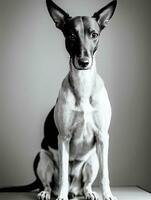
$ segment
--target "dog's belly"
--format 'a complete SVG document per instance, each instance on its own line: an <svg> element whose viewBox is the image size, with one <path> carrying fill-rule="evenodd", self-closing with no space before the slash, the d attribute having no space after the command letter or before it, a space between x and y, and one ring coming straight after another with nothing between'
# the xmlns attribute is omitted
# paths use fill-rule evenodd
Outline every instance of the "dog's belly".
<svg viewBox="0 0 151 200"><path fill-rule="evenodd" d="M82 160L86 158L87 156L94 146L96 141L95 138L95 124L93 118L94 111L87 111L89 112L81 111L73 111L73 113L72 113L74 117L73 118L72 125L70 128L71 133L70 148L70 160Z"/></svg>

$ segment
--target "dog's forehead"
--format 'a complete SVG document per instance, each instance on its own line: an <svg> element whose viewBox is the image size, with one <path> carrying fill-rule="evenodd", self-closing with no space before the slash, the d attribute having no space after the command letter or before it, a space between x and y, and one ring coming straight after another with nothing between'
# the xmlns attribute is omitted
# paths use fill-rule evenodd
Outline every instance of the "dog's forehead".
<svg viewBox="0 0 151 200"><path fill-rule="evenodd" d="M99 26L95 19L91 17L79 16L78 17L72 18L69 23L68 26L69 24L68 29L69 27L70 31L74 31L79 32L84 31L85 33L85 30L96 30L98 33L100 30Z"/></svg>

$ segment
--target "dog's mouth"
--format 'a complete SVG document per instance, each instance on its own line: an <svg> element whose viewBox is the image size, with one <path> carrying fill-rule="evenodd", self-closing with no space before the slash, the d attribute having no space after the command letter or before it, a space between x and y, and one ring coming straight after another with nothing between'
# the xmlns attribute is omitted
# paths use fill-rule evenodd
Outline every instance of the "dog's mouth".
<svg viewBox="0 0 151 200"><path fill-rule="evenodd" d="M93 61L92 59L88 57L80 58L76 56L75 56L71 58L71 61L75 69L80 70L87 70L91 69Z"/></svg>

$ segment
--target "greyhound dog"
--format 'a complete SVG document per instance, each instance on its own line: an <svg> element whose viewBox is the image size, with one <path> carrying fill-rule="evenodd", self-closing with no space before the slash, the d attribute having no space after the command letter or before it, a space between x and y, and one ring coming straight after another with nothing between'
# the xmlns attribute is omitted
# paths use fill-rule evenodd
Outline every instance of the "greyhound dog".
<svg viewBox="0 0 151 200"><path fill-rule="evenodd" d="M116 0L111 2L97 12L96 11L92 17L78 16L73 18L51 0L46 0L48 11L57 28L61 30L65 38L65 42L66 48L70 56L69 67L69 72L63 81L59 93L56 104L50 112L45 123L45 135L41 145L41 150L36 157L34 165L35 174L37 178L35 182L23 189L24 192L30 189L40 188L40 192L38 194L38 198L42 200L50 200L52 194L56 195L58 200L66 200L82 194L89 200L96 200L97 196L92 189L92 185L99 172L101 178L100 187L102 194L103 200L113 200L117 199L112 194L110 187L108 167L108 158L109 136L108 131L111 118L111 108L107 92L103 81L97 72L95 60L95 55L98 45L100 33L107 25L114 13L117 4Z"/></svg>

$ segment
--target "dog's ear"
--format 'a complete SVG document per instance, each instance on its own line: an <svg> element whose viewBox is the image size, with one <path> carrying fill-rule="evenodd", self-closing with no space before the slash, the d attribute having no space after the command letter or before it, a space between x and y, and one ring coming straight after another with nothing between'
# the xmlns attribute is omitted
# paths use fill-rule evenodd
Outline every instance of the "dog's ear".
<svg viewBox="0 0 151 200"><path fill-rule="evenodd" d="M101 9L95 13L94 14L92 17L95 18L99 25L101 29L101 30L105 27L106 27L109 21L113 15L117 4L117 0L115 0L111 2Z"/></svg>
<svg viewBox="0 0 151 200"><path fill-rule="evenodd" d="M58 6L52 1L50 0L46 0L46 4L50 15L55 23L56 27L62 30L64 26L64 24L65 24L67 20L71 19L71 17L62 9Z"/></svg>

